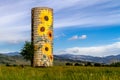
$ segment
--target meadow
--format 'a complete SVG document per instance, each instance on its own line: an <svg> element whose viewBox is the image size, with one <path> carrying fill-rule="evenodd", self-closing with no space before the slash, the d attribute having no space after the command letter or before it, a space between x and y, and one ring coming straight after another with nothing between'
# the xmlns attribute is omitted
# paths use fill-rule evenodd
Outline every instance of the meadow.
<svg viewBox="0 0 120 80"><path fill-rule="evenodd" d="M56 66L44 68L39 68L25 67L23 68L19 66L14 67L0 66L0 80L120 80L120 67L88 67L72 66Z"/></svg>

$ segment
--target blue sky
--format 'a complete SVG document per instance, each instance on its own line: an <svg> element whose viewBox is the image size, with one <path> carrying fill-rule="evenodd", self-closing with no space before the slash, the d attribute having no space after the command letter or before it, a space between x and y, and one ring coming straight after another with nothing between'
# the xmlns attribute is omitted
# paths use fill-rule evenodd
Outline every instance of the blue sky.
<svg viewBox="0 0 120 80"><path fill-rule="evenodd" d="M54 9L54 54L68 54L83 55L102 56L115 55L120 54L120 0L15 0L0 0L0 28L0 53L5 53L9 52L20 51L23 46L25 41L30 41L31 39L31 8L36 7L44 7L42 6L50 7Z"/></svg>

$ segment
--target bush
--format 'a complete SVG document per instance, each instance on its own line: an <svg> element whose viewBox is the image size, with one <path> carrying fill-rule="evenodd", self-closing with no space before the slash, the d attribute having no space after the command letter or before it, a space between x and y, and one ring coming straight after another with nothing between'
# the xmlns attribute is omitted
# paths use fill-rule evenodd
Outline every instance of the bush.
<svg viewBox="0 0 120 80"><path fill-rule="evenodd" d="M94 66L100 67L102 65L99 63L95 63Z"/></svg>
<svg viewBox="0 0 120 80"><path fill-rule="evenodd" d="M10 66L10 64L8 63L6 63L6 66Z"/></svg>
<svg viewBox="0 0 120 80"><path fill-rule="evenodd" d="M88 62L84 65L87 66L93 66L91 62Z"/></svg>
<svg viewBox="0 0 120 80"><path fill-rule="evenodd" d="M74 66L83 66L83 65L79 63L75 63Z"/></svg>
<svg viewBox="0 0 120 80"><path fill-rule="evenodd" d="M14 67L19 66L17 64L13 64Z"/></svg>
<svg viewBox="0 0 120 80"><path fill-rule="evenodd" d="M120 67L120 62L118 62L110 64L111 67Z"/></svg>
<svg viewBox="0 0 120 80"><path fill-rule="evenodd" d="M66 66L72 66L72 63L66 63Z"/></svg>

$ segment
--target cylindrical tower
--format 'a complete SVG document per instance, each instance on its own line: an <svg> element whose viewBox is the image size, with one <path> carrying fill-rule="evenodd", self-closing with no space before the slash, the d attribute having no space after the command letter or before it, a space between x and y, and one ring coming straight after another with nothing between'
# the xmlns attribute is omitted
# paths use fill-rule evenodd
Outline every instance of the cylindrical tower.
<svg viewBox="0 0 120 80"><path fill-rule="evenodd" d="M34 46L34 54L33 65L34 67L45 66L45 67L48 66L52 66L53 64L53 9L45 7L35 7L37 8L33 8L32 11L32 42Z"/></svg>

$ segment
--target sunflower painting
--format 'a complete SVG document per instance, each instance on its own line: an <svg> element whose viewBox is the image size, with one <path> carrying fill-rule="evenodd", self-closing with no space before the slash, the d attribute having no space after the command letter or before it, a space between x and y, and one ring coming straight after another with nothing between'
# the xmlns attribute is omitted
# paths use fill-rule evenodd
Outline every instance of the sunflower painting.
<svg viewBox="0 0 120 80"><path fill-rule="evenodd" d="M49 40L52 40L53 38L53 32L54 31L50 30L47 32L47 36Z"/></svg>
<svg viewBox="0 0 120 80"><path fill-rule="evenodd" d="M43 66L52 66L53 64L52 65L53 61L53 44L52 46L53 42L53 9L45 7L35 7L37 8L33 8L32 11L32 40L34 47L34 56L33 65L34 67Z"/></svg>
<svg viewBox="0 0 120 80"><path fill-rule="evenodd" d="M51 55L52 50L51 49L51 45L48 43L47 43L42 46L42 50L43 54L47 55L47 56Z"/></svg>
<svg viewBox="0 0 120 80"><path fill-rule="evenodd" d="M49 27L51 27L53 21L52 18L52 12L49 10L45 10L44 8L41 12L41 15L40 13L39 18L40 22L48 28Z"/></svg>
<svg viewBox="0 0 120 80"><path fill-rule="evenodd" d="M41 24L38 25L38 30L37 31L40 37L41 36L42 36L46 34L47 32L47 30L48 28Z"/></svg>

